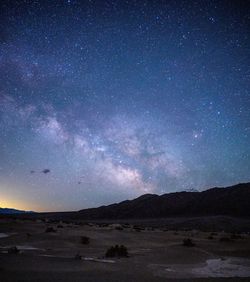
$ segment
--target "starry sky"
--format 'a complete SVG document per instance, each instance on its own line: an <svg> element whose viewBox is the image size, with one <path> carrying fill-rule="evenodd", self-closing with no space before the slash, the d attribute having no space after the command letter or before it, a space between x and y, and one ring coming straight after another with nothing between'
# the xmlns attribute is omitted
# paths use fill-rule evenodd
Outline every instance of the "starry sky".
<svg viewBox="0 0 250 282"><path fill-rule="evenodd" d="M250 55L249 37L250 19L249 1L190 1L88 0L1 1L0 14L0 206L39 211L59 211L76 210L131 199L146 193L165 193L193 189L202 190L216 186L224 186L250 181Z"/></svg>

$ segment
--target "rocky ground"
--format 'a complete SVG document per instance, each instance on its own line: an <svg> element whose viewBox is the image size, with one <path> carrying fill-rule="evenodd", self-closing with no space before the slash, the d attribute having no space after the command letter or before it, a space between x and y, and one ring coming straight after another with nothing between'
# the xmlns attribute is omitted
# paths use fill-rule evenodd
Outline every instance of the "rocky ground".
<svg viewBox="0 0 250 282"><path fill-rule="evenodd" d="M29 220L5 218L0 218L0 281L174 281L250 281L250 237L249 233L215 232L207 232L196 230L187 230L183 231L169 230L165 227L150 227L128 224L120 224L57 222L42 220ZM115 245L124 245L128 251L128 257L105 257L107 249ZM184 246L182 241L188 238L192 240L186 244L192 246Z"/></svg>

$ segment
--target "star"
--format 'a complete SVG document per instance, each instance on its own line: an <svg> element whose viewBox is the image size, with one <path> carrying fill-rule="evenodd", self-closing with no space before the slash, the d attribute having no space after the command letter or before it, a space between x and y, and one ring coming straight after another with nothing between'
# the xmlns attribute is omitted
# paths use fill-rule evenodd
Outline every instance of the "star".
<svg viewBox="0 0 250 282"><path fill-rule="evenodd" d="M248 63L249 53L249 14L247 8L238 3L233 4L227 1L215 1L207 3L200 1L119 1L82 1L66 0L60 5L54 1L1 3L0 66L0 149L1 194L18 202L18 195L22 194L22 204L27 206L27 210L76 210L131 199L146 193L165 193L191 189L201 190L205 187L224 186L249 181L250 156L249 67Z"/></svg>

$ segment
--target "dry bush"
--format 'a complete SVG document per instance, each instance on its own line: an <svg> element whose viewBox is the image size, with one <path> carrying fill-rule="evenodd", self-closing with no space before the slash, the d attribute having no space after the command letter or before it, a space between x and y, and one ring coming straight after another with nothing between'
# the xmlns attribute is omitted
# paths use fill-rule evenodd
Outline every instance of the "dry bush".
<svg viewBox="0 0 250 282"><path fill-rule="evenodd" d="M239 234L234 233L232 234L231 234L230 238L233 240L242 239L243 237Z"/></svg>
<svg viewBox="0 0 250 282"><path fill-rule="evenodd" d="M128 252L126 247L122 245L118 246L120 245L114 245L116 246L111 246L106 252L105 256L108 257L128 257Z"/></svg>
<svg viewBox="0 0 250 282"><path fill-rule="evenodd" d="M81 260L82 258L82 256L78 253L77 253L74 258L76 260Z"/></svg>
<svg viewBox="0 0 250 282"><path fill-rule="evenodd" d="M90 240L90 238L86 236L81 236L81 243L84 244L89 244Z"/></svg>
<svg viewBox="0 0 250 282"><path fill-rule="evenodd" d="M54 233L57 231L52 227L47 227L45 231L47 233Z"/></svg>
<svg viewBox="0 0 250 282"><path fill-rule="evenodd" d="M8 254L16 254L20 253L20 250L15 246L8 249Z"/></svg>
<svg viewBox="0 0 250 282"><path fill-rule="evenodd" d="M232 242L232 240L228 237L222 237L218 240L221 242Z"/></svg>
<svg viewBox="0 0 250 282"><path fill-rule="evenodd" d="M183 240L183 246L190 247L191 247L195 246L194 241L193 243L192 239L188 238L184 239Z"/></svg>

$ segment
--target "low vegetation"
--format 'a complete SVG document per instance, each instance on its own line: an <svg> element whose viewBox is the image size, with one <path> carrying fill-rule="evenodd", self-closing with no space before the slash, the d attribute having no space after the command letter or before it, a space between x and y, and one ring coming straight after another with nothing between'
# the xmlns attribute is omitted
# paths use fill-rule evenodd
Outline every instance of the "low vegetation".
<svg viewBox="0 0 250 282"><path fill-rule="evenodd" d="M47 227L45 231L47 233L55 233L56 231L57 230L52 227Z"/></svg>
<svg viewBox="0 0 250 282"><path fill-rule="evenodd" d="M82 256L78 253L77 253L74 258L76 259L74 260L81 260L82 258Z"/></svg>
<svg viewBox="0 0 250 282"><path fill-rule="evenodd" d="M135 225L133 228L136 232L140 232L145 230L145 228L138 226Z"/></svg>
<svg viewBox="0 0 250 282"><path fill-rule="evenodd" d="M232 240L236 240L244 238L239 234L234 233L233 234L232 233L230 237Z"/></svg>
<svg viewBox="0 0 250 282"><path fill-rule="evenodd" d="M218 240L221 242L231 242L232 241L231 238L227 237L222 237Z"/></svg>
<svg viewBox="0 0 250 282"><path fill-rule="evenodd" d="M15 246L8 249L8 254L16 254L20 253L20 250Z"/></svg>
<svg viewBox="0 0 250 282"><path fill-rule="evenodd" d="M111 246L106 252L105 256L108 257L128 257L128 252L126 247L122 245L118 246L120 245L114 245L116 246Z"/></svg>
<svg viewBox="0 0 250 282"><path fill-rule="evenodd" d="M116 230L122 231L123 229L123 227L119 226L115 227Z"/></svg>
<svg viewBox="0 0 250 282"><path fill-rule="evenodd" d="M193 239L187 238L185 239L183 239L183 246L190 247L191 247L195 246L195 243L191 240Z"/></svg>
<svg viewBox="0 0 250 282"><path fill-rule="evenodd" d="M90 238L86 236L81 236L81 243L84 244L89 244L90 240Z"/></svg>

